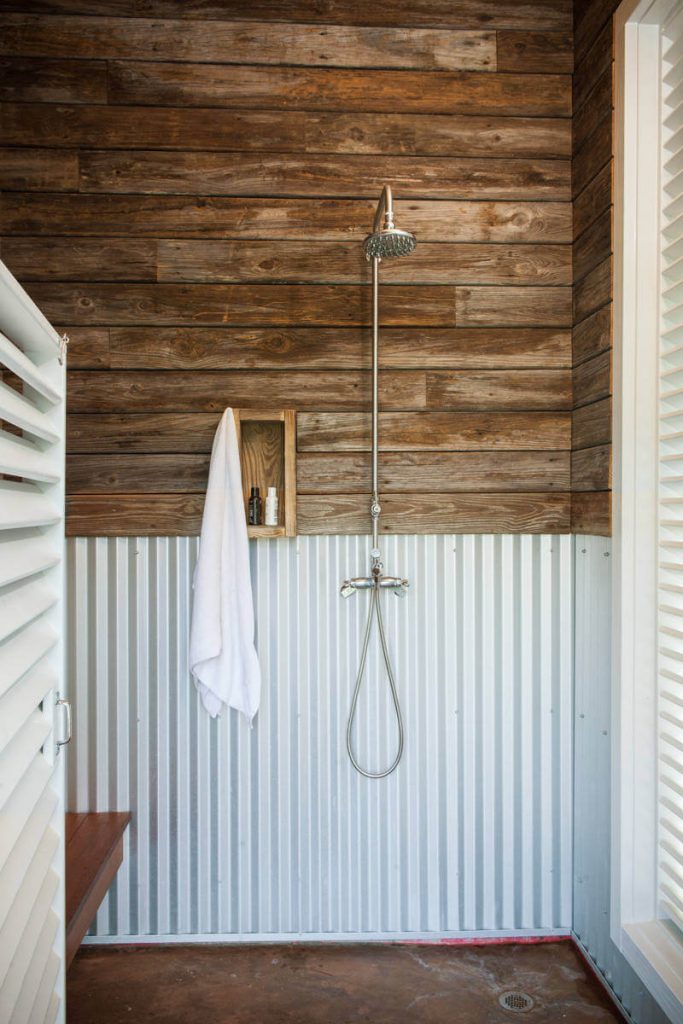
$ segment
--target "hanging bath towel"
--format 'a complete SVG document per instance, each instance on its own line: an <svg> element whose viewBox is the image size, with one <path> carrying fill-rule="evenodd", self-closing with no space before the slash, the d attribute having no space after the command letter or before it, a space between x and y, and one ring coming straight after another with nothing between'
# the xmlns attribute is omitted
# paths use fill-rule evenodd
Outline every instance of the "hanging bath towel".
<svg viewBox="0 0 683 1024"><path fill-rule="evenodd" d="M198 560L194 576L194 597L190 641L190 665L199 694L208 713L215 718L226 705L240 711L251 721L258 710L260 697L260 669L254 642L254 614L250 572L248 542L234 413L228 407L223 414L215 436L210 463L209 480L203 515Z"/></svg>

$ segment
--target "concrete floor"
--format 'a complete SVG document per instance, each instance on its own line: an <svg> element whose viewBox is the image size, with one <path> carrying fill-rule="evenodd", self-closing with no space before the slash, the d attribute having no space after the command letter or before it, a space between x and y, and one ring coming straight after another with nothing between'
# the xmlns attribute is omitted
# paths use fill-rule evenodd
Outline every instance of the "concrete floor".
<svg viewBox="0 0 683 1024"><path fill-rule="evenodd" d="M621 1019L569 941L551 944L468 947L395 944L120 947L85 947L77 956L68 975L68 1024L271 1024L412 1024L498 1024L526 1020L535 1024L597 1024ZM535 1006L526 1012L505 1011L498 1002L500 994L509 990L522 991L534 998Z"/></svg>

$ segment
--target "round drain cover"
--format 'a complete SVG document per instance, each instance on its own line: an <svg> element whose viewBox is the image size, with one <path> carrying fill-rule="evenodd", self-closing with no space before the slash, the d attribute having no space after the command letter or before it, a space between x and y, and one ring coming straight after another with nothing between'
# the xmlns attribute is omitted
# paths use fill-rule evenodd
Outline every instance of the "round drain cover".
<svg viewBox="0 0 683 1024"><path fill-rule="evenodd" d="M533 998L524 992L512 991L503 992L499 997L499 1004L506 1010L516 1013L523 1013L527 1012L533 1008L534 1002Z"/></svg>

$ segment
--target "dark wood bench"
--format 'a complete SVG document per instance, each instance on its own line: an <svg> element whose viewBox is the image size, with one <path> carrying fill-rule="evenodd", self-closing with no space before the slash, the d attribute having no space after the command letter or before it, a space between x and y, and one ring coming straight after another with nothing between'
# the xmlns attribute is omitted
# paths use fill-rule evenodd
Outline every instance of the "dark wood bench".
<svg viewBox="0 0 683 1024"><path fill-rule="evenodd" d="M102 901L114 878L123 858L123 837L131 815L126 812L105 813L66 813L66 967L70 964L91 924Z"/></svg>

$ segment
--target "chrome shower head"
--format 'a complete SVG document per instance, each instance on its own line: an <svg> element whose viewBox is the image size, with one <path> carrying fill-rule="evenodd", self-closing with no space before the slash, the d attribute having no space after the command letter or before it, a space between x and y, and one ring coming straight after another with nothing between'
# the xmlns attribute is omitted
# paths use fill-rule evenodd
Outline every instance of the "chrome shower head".
<svg viewBox="0 0 683 1024"><path fill-rule="evenodd" d="M365 253L367 259L397 258L412 253L417 245L417 240L413 234L395 227L393 219L393 206L390 186L384 185L375 216L372 233L365 238L363 245ZM384 226L382 227L382 214L384 214Z"/></svg>
<svg viewBox="0 0 683 1024"><path fill-rule="evenodd" d="M417 243L415 236L411 233L392 227L378 232L374 232L365 239L363 245L367 259L380 258L393 258L408 255L414 251Z"/></svg>

